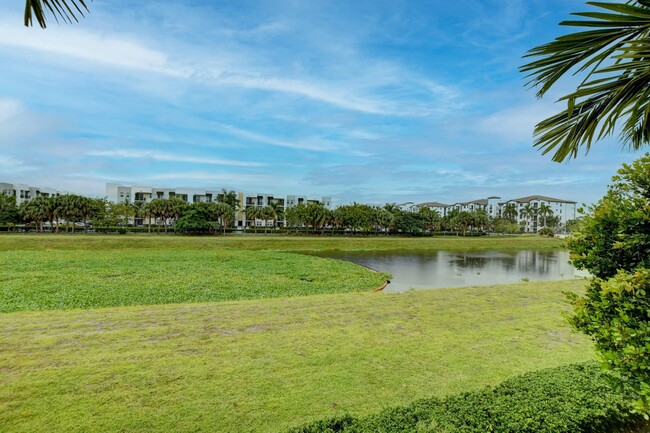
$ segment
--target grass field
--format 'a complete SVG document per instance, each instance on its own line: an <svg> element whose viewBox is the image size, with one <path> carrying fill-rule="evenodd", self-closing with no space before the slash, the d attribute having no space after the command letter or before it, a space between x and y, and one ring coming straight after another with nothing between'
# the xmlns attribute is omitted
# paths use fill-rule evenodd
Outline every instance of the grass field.
<svg viewBox="0 0 650 433"><path fill-rule="evenodd" d="M358 293L215 303L129 307L85 310L9 313L0 315L0 424L10 432L166 431L270 432L313 419L342 413L365 414L387 406L403 404L420 397L456 393L499 382L518 373L593 358L591 346L582 336L571 333L560 314L567 309L562 290L580 290L585 282L576 280L489 287L406 292L402 294Z"/></svg>
<svg viewBox="0 0 650 433"><path fill-rule="evenodd" d="M113 306L200 302L281 297L339 292L369 291L382 285L389 276L348 262L273 251L231 250L112 250L0 251L0 312L105 307Z"/></svg>
<svg viewBox="0 0 650 433"><path fill-rule="evenodd" d="M396 249L459 250L538 249L557 249L563 247L563 241L552 238L536 236L444 237L341 237L252 235L204 236L199 237L164 235L111 235L21 234L1 233L0 238L0 251L31 250L35 251L52 250L120 250L133 249L164 250L177 249L181 250L202 249L274 250L287 251L358 250L392 250Z"/></svg>

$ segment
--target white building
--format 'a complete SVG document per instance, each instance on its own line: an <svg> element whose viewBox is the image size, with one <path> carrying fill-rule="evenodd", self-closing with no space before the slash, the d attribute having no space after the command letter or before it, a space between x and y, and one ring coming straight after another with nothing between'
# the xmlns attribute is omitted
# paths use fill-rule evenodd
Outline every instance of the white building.
<svg viewBox="0 0 650 433"><path fill-rule="evenodd" d="M539 209L544 205L548 206L553 216L558 217L560 221L560 226L565 225L567 221L576 219L576 202L539 195L533 195L514 199L502 201L500 197L495 196L466 202L459 202L449 205L437 202L427 202L416 205L416 208L425 206L430 208L439 212L441 216L447 216L451 210L472 212L479 210L485 211L489 216L494 218L502 216L505 208L509 205L514 205L517 215L517 221L524 226L524 230L528 232L537 232L538 228L542 227L544 223L544 216L539 213ZM525 209L528 204L537 214L534 218L530 218L523 216L521 211Z"/></svg>
<svg viewBox="0 0 650 433"><path fill-rule="evenodd" d="M164 199L176 197L188 203L209 202L218 201L219 197L223 195L225 189L183 188L157 188L146 186L127 186L114 183L106 183L106 190L107 200L116 203L132 203L141 202L145 203L157 198ZM324 197L320 200L311 199L306 196L296 195L291 195L284 197L268 193L259 193L251 194L237 191L236 225L242 227L255 225L259 227L272 226L273 220L251 220L246 217L246 210L252 207L261 208L272 205L279 206L283 211L298 204L321 203L330 210L333 203L331 197ZM284 220L280 219L278 223L282 224Z"/></svg>
<svg viewBox="0 0 650 433"><path fill-rule="evenodd" d="M543 226L544 217L538 212L542 205L548 206L553 216L559 217L561 226L565 225L567 221L576 219L576 202L538 195L533 195L509 200L500 204L501 210L510 204L514 205L517 212L517 220L525 227L525 231L536 233L538 229ZM521 213L528 205L538 213L535 218L528 218Z"/></svg>
<svg viewBox="0 0 650 433"><path fill-rule="evenodd" d="M28 201L33 198L41 196L48 197L63 195L65 193L52 188L47 188L31 186L25 184L11 183L0 183L0 193L3 193L9 196L15 197L17 206L19 206L23 203Z"/></svg>

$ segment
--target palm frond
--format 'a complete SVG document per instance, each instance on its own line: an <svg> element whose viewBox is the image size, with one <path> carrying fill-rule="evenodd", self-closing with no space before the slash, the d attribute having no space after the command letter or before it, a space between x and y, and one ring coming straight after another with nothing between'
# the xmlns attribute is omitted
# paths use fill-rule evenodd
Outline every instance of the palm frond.
<svg viewBox="0 0 650 433"><path fill-rule="evenodd" d="M58 24L60 18L63 22L72 23L73 21L78 22L78 17L84 17L84 11L89 12L87 5L87 0L26 0L24 16L24 26L32 26L34 18L42 28L46 28L47 24L46 16L51 15Z"/></svg>
<svg viewBox="0 0 650 433"><path fill-rule="evenodd" d="M539 58L519 68L527 74L527 86L537 88L537 96L541 97L562 77L569 72L586 76L573 92L559 99L567 102L567 109L539 123L535 129L535 146L540 148L544 154L554 151L553 160L562 161L570 157L575 158L582 147L588 152L593 142L613 133L620 121L622 125L621 138L624 145L636 150L650 142L650 39L650 1L639 0L623 4L607 2L588 2L588 4L606 11L573 13L573 15L588 19L565 21L559 24L590 29L558 37L552 42L534 48L527 53L525 58Z"/></svg>

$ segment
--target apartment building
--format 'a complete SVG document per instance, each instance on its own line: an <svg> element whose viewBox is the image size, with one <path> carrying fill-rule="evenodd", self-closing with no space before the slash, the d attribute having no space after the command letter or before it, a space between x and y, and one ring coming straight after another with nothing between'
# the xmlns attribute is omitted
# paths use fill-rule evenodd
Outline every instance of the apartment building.
<svg viewBox="0 0 650 433"><path fill-rule="evenodd" d="M447 212L450 207L450 205L441 203L439 202L424 202L426 203L421 203L416 205L417 208L422 207L427 207L433 210L438 212L443 217L447 215Z"/></svg>
<svg viewBox="0 0 650 433"><path fill-rule="evenodd" d="M23 203L40 196L49 197L62 195L66 193L52 188L39 187L16 183L0 183L0 192L16 198L16 203L19 207Z"/></svg>
<svg viewBox="0 0 650 433"><path fill-rule="evenodd" d="M176 197L188 203L194 203L203 202L208 203L217 201L223 196L225 189L169 188L157 188L146 186L127 186L114 183L106 183L106 190L107 199L112 202L132 203L141 202L149 202L155 198L166 199ZM273 220L247 219L246 210L252 207L261 208L272 205L281 207L282 211L299 204L321 203L330 210L333 203L331 197L323 197L318 200L302 195L289 195L284 197L268 193L257 193L253 194L241 192L237 192L236 225L240 227L253 226L264 227L273 225ZM283 224L282 217L276 223Z"/></svg>
<svg viewBox="0 0 650 433"><path fill-rule="evenodd" d="M417 208L425 206L437 211L443 216L448 215L450 211L454 210L471 212L481 210L485 211L490 217L501 217L504 213L505 208L509 205L514 206L517 216L517 221L523 226L525 231L535 233L543 224L543 216L537 212L543 205L547 206L551 211L553 216L559 217L560 221L560 225L565 225L567 221L576 219L576 206L577 202L539 195L533 195L522 197L503 201L500 197L494 196L483 199L479 199L466 202L459 202L448 205L437 202L426 202L416 205ZM521 213L527 206L531 207L538 215L534 218L529 218Z"/></svg>
<svg viewBox="0 0 650 433"><path fill-rule="evenodd" d="M509 204L514 205L517 212L517 218L519 222L525 226L525 231L535 233L543 224L543 216L538 213L536 218L529 219L522 215L522 211L528 205L537 212L543 204L549 207L553 216L560 217L560 225L564 225L567 221L576 219L576 206L577 202L538 195L533 195L505 201L501 205L502 210Z"/></svg>

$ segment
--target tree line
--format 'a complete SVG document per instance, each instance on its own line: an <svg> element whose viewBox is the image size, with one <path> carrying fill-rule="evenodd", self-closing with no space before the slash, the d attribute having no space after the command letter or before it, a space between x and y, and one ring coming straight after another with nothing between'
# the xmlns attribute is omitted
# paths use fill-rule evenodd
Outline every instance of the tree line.
<svg viewBox="0 0 650 433"><path fill-rule="evenodd" d="M177 197L165 199L156 198L148 202L117 203L70 194L51 197L38 196L16 207L15 197L0 195L0 225L13 227L25 224L39 231L51 230L57 232L63 229L74 232L80 228L87 232L89 228L123 228L136 225L145 226L151 231L167 233L170 228L176 232L191 233L214 233L220 230L224 232L236 224L236 212L243 212L256 233L258 226L278 228L280 221L285 229L308 231L316 233L327 230L369 234L378 233L418 234L432 232L452 232L464 235L489 232L504 233L521 233L527 224L537 220L541 226L553 231L559 228L560 218L554 215L549 206L542 204L538 209L528 204L519 211L512 203L505 207L501 217L491 218L485 210L468 211L452 210L445 216L427 207L420 207L416 212L403 210L394 204L375 206L355 203L338 207L333 210L327 209L320 203L299 204L285 210L278 202L262 207L250 206L241 208L234 191L224 191L215 202L188 203Z"/></svg>

